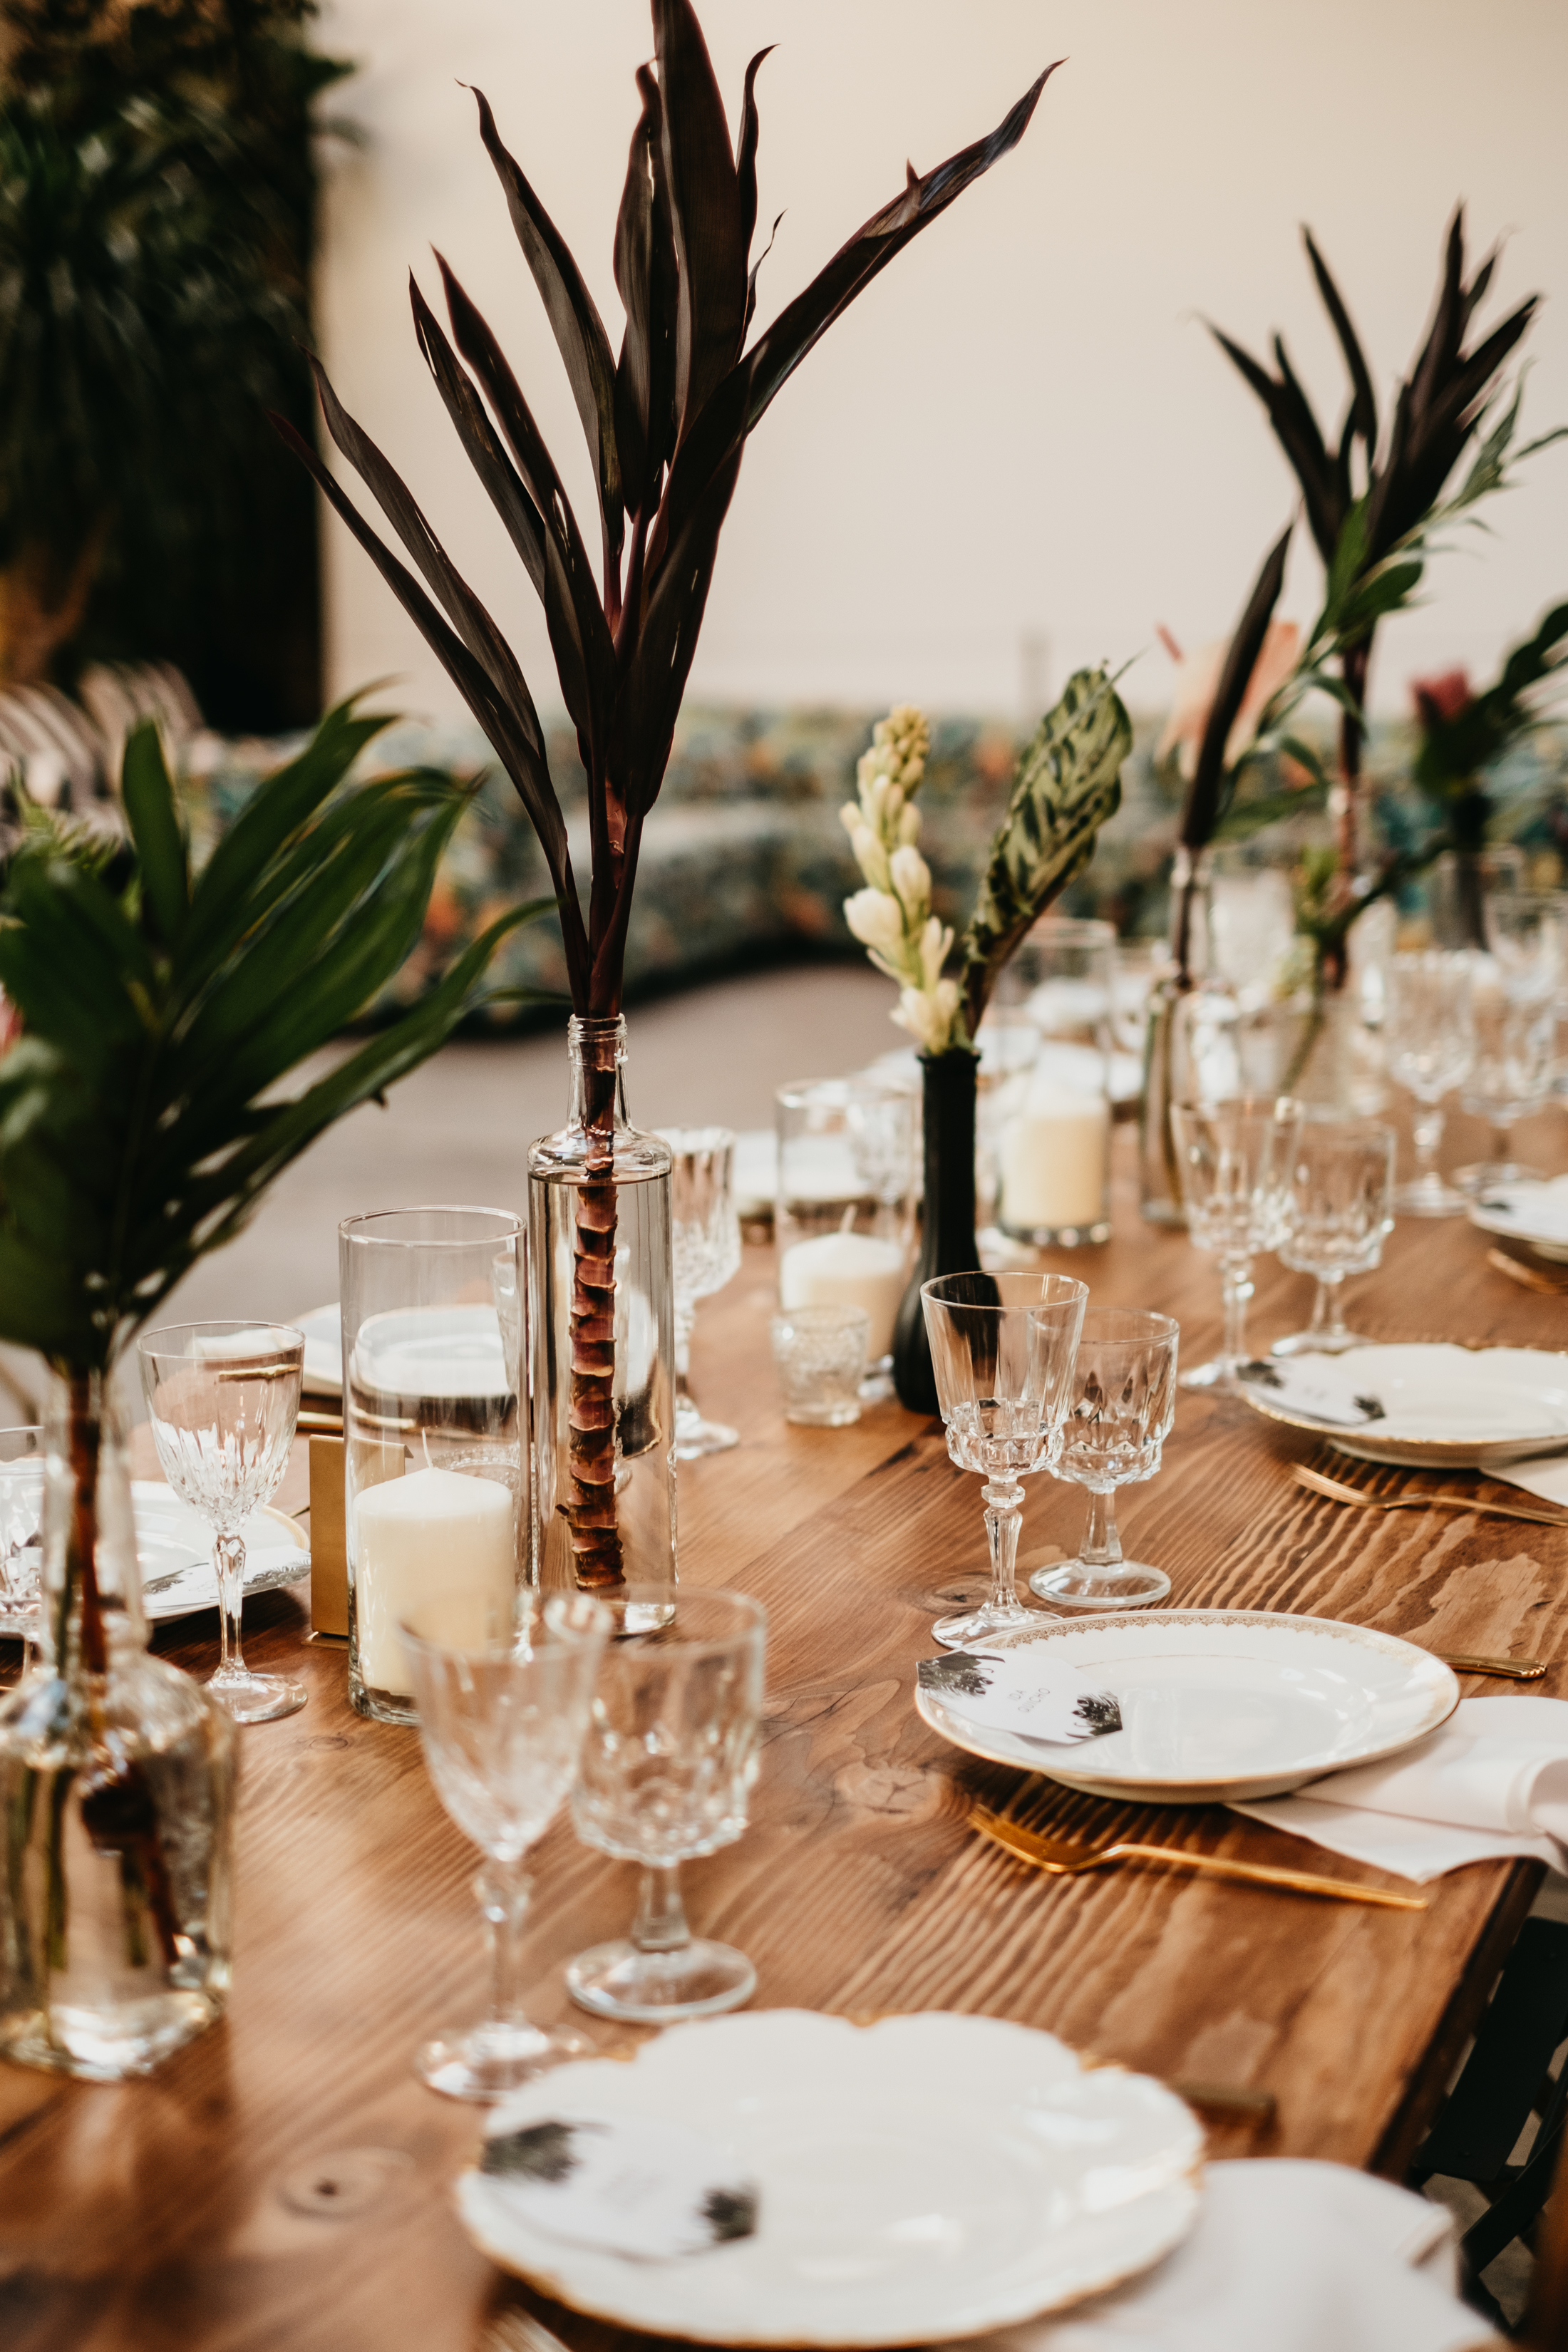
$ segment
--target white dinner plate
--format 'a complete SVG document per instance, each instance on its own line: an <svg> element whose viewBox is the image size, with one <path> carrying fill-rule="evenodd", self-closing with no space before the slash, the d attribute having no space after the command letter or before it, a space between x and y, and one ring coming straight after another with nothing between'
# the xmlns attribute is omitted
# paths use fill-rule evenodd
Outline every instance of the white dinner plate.
<svg viewBox="0 0 1568 2352"><path fill-rule="evenodd" d="M1504 1183L1488 1189L1469 1206L1469 1221L1482 1232L1523 1242L1541 1257L1557 1263L1568 1262L1568 1176L1548 1181L1530 1181Z"/></svg>
<svg viewBox="0 0 1568 2352"><path fill-rule="evenodd" d="M162 1482L132 1481L132 1492L140 1565L144 1587L156 1582L160 1589L144 1592L144 1613L150 1624L170 1622L218 1605L216 1583L211 1562L211 1533L205 1521ZM241 1533L246 1545L245 1594L268 1591L309 1574L311 1564L308 1539L297 1521L266 1506L243 1523ZM0 1635L19 1639L31 1631L29 1622L0 1612Z"/></svg>
<svg viewBox="0 0 1568 2352"><path fill-rule="evenodd" d="M560 2066L495 2112L495 2132L558 2117L682 2125L716 2144L760 2192L756 2234L667 2261L637 2260L548 2233L518 2212L502 2181L472 2168L457 2184L459 2216L487 2255L572 2308L630 2328L733 2347L880 2347L938 2342L1016 2324L1139 2274L1186 2235L1198 2210L1203 2134L1188 2109L1160 2083L1112 2068L1088 2069L1054 2036L997 2019L935 2013L888 2019L865 2028L817 2012L779 2010L674 2026L641 2047L631 2063L598 2059Z"/></svg>
<svg viewBox="0 0 1568 2352"><path fill-rule="evenodd" d="M915 1706L931 1729L971 1754L1039 1772L1080 1791L1138 1802L1238 1802L1289 1791L1327 1772L1389 1757L1440 1726L1458 1703L1459 1686L1452 1671L1434 1655L1391 1635L1334 1621L1262 1612L1151 1611L1069 1621L1038 1617L1025 1630L986 1638L983 1652L1034 1650L1045 1666L1062 1665L1120 1702L1121 1730L1068 1745L1048 1744L974 1724L917 1687Z"/></svg>
<svg viewBox="0 0 1568 2352"><path fill-rule="evenodd" d="M1568 1355L1542 1349L1498 1348L1470 1349L1449 1343L1367 1345L1334 1357L1301 1356L1289 1360L1300 1370L1378 1398L1384 1417L1351 1427L1336 1426L1306 1414L1246 1382L1242 1391L1252 1408L1270 1419L1317 1435L1354 1458L1392 1465L1477 1468L1568 1448Z"/></svg>

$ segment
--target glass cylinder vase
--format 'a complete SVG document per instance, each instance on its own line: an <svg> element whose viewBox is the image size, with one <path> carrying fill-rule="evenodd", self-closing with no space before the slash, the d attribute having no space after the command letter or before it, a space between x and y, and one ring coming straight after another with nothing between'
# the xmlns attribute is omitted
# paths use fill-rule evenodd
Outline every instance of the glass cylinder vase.
<svg viewBox="0 0 1568 2352"><path fill-rule="evenodd" d="M229 1986L236 1731L231 1717L182 1671L148 1653L124 1435L106 1377L95 1373L53 1383L48 1415L42 1545L44 1597L37 1663L0 1706L0 1814L6 1853L0 1881L0 2052L15 2061L98 2081L143 2074L221 2015Z"/></svg>
<svg viewBox="0 0 1568 2352"><path fill-rule="evenodd" d="M1005 1236L1037 1246L1072 1247L1108 1241L1110 1231L1110 1156L1112 1113L1111 1085L1117 968L1115 930L1108 922L1047 916L1037 922L1017 954L1030 990L1026 1007L1040 1033L1039 1049L1024 1094L1001 1135L997 1223Z"/></svg>
<svg viewBox="0 0 1568 2352"><path fill-rule="evenodd" d="M572 1017L568 1024L569 1104L567 1124L530 1150L531 1440L532 1465L530 1578L539 1591L584 1589L614 1604L623 1585L673 1586L677 1570L671 1149L659 1136L637 1130L627 1121L624 1089L626 1036L625 1017Z"/></svg>
<svg viewBox="0 0 1568 2352"><path fill-rule="evenodd" d="M378 1721L415 1723L415 1666L399 1628L413 1619L423 1635L454 1647L479 1647L508 1638L514 1622L526 1546L526 1452L522 1443L523 1234L518 1217L486 1208L424 1207L346 1219L339 1225L351 1701L358 1712Z"/></svg>
<svg viewBox="0 0 1568 2352"><path fill-rule="evenodd" d="M889 1394L894 1325L914 1261L915 1161L921 1099L904 1079L868 1070L847 1078L791 1082L775 1091L777 1174L774 1223L779 1306L785 1312L828 1306L863 1307L868 1318L868 1375L860 1391L865 1402L885 1400Z"/></svg>

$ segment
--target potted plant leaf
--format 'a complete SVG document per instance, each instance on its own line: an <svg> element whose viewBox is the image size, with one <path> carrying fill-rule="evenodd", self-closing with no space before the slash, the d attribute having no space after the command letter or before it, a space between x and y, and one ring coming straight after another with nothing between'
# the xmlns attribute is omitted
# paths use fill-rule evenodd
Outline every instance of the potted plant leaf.
<svg viewBox="0 0 1568 2352"><path fill-rule="evenodd" d="M900 986L893 1019L917 1040L922 1068L924 1185L921 1257L895 1321L892 1372L900 1401L911 1411L935 1412L937 1399L920 1287L926 1279L978 1267L974 1181L977 1033L1001 971L1035 922L1091 857L1099 830L1120 806L1121 768L1132 743L1131 721L1104 668L1077 672L1019 758L1005 813L990 845L974 907L953 962L954 933L931 911L931 877L918 847L921 821L913 798L923 775L930 730L921 711L902 706L876 726L872 745L858 765L858 799L841 811L866 886L845 903L845 918L877 967Z"/></svg>
<svg viewBox="0 0 1568 2352"><path fill-rule="evenodd" d="M584 905L533 699L513 651L452 563L404 482L316 369L327 429L401 540L425 585L393 554L302 437L280 427L447 668L513 781L538 834L558 899L572 999L573 1108L567 1128L531 1154L535 1574L600 1590L672 1575L674 1535L668 1166L658 1143L626 1127L621 1093L623 963L642 831L658 796L747 437L830 324L899 253L1024 135L1047 78L1043 73L990 135L906 184L747 347L757 292L758 54L748 66L735 139L690 0L651 0L656 62L637 75L640 102L615 235L615 276L626 317L618 357L574 257L479 95L479 130L563 359L588 447L598 499L596 564L528 403L492 331L446 261L437 256L450 335L413 284L415 332L453 425L544 608L560 684L587 777L591 870Z"/></svg>
<svg viewBox="0 0 1568 2352"><path fill-rule="evenodd" d="M23 1024L0 1062L0 1338L39 1352L52 1370L43 1537L44 1615L37 1664L0 1705L0 2050L23 2062L106 2079L142 2072L221 2012L229 1979L228 1881L235 1759L233 1720L194 1681L146 1652L140 1572L113 1372L128 1344L197 1260L237 1234L270 1184L330 1124L426 1058L478 998L489 959L503 933L542 909L523 907L491 927L417 1006L291 1094L281 1084L367 1003L416 943L438 860L468 796L447 777L416 770L345 784L351 763L384 724L342 705L297 756L261 784L201 871L195 874L156 730L145 724L130 738L122 771L128 846L36 814L0 886L0 986Z"/></svg>

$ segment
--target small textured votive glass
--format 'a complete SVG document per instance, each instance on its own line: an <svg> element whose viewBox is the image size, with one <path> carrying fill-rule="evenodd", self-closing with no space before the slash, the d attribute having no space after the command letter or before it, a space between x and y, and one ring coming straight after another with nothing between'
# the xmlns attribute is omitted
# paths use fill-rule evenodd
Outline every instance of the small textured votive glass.
<svg viewBox="0 0 1568 2352"><path fill-rule="evenodd" d="M784 1401L786 1422L811 1426L841 1427L858 1421L862 1408L858 1390L866 1370L871 1321L866 1308L828 1304L782 1310L773 1315L770 1327L774 1362Z"/></svg>

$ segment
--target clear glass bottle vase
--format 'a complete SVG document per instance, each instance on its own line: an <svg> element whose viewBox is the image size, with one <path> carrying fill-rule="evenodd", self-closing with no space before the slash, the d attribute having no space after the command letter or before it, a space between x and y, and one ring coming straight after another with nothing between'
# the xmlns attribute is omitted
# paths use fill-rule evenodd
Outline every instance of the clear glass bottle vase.
<svg viewBox="0 0 1568 2352"><path fill-rule="evenodd" d="M1194 1092L1211 1014L1220 1022L1236 1017L1236 999L1212 970L1212 851L1177 848L1172 873L1169 962L1150 992L1146 1024L1139 1144L1140 1204L1144 1219L1176 1227L1186 1223L1169 1108Z"/></svg>
<svg viewBox="0 0 1568 2352"><path fill-rule="evenodd" d="M567 1124L530 1150L531 1445L532 1460L530 1578L536 1590L584 1589L613 1602L623 1584L673 1586L676 1576L674 1307L669 1146L658 1136L636 1130L626 1119L623 1076L627 1047L625 1017L572 1017L568 1024L570 1097Z"/></svg>
<svg viewBox="0 0 1568 2352"><path fill-rule="evenodd" d="M44 1599L36 1664L0 1705L0 1811L5 1851L0 1883L0 2053L15 2061L100 2081L142 2074L221 2015L229 1984L236 1731L232 1718L188 1675L147 1653L129 1471L121 1428L106 1378L94 1374L54 1382L48 1419L43 1535Z"/></svg>

